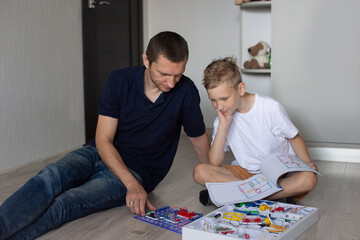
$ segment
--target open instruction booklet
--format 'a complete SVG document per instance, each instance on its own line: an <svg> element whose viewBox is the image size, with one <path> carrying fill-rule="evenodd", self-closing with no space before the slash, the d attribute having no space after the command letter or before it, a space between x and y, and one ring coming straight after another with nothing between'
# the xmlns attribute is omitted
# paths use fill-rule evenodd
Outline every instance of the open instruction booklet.
<svg viewBox="0 0 360 240"><path fill-rule="evenodd" d="M254 201L262 199L279 191L283 188L277 184L279 177L286 173L298 171L310 171L322 175L313 169L308 165L295 156L286 154L272 154L265 158L260 165L260 174L255 175L245 180L232 182L218 183L211 183L207 182L206 185L211 199L214 204L219 207L228 204Z"/></svg>

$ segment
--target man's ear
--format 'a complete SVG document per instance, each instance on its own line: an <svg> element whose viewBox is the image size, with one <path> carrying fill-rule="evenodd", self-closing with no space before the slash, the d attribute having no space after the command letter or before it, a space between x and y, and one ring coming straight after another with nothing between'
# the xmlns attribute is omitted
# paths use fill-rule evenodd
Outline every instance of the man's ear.
<svg viewBox="0 0 360 240"><path fill-rule="evenodd" d="M144 52L142 55L143 62L146 68L149 68L149 61L147 56Z"/></svg>
<svg viewBox="0 0 360 240"><path fill-rule="evenodd" d="M240 96L244 96L244 95L246 92L246 87L244 82L240 82L238 86L238 91L240 95Z"/></svg>

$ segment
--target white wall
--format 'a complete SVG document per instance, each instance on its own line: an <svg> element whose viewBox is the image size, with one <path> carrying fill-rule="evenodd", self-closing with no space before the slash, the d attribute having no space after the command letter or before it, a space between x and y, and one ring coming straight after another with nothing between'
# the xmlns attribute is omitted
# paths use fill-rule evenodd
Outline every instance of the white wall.
<svg viewBox="0 0 360 240"><path fill-rule="evenodd" d="M84 140L83 81L82 68L81 17L81 0L2 0L0 10L0 171L34 160L58 153L82 144ZM160 31L167 30L176 31L188 40L190 51L190 57L185 74L193 79L199 90L202 101L201 105L205 119L206 126L211 128L216 114L209 101L206 92L201 83L204 69L214 58L229 56L240 58L240 8L234 5L233 0L144 0L144 40L145 48L149 38ZM255 84L247 83L248 90L257 92Z"/></svg>
<svg viewBox="0 0 360 240"><path fill-rule="evenodd" d="M356 144L360 148L360 57L360 26L360 16L358 12L360 5L360 1L352 0L337 5L335 1L321 0L314 1L310 0L301 1L293 0L274 0L272 4L273 17L272 92L274 97L283 103L303 137L306 141L318 143ZM290 15L289 9L297 9Z"/></svg>
<svg viewBox="0 0 360 240"><path fill-rule="evenodd" d="M161 31L168 30L177 32L187 40L189 47L190 54L185 74L194 81L199 90L201 98L201 106L205 120L206 127L212 127L216 114L215 110L212 107L205 90L202 85L203 71L205 68L213 59L228 56L234 56L240 59L240 11L239 7L235 5L233 0L144 0L144 39L145 49L150 38L154 35Z"/></svg>
<svg viewBox="0 0 360 240"><path fill-rule="evenodd" d="M190 58L185 74L192 78L199 89L202 101L201 105L205 119L206 127L211 128L216 114L208 100L206 92L201 83L204 68L215 58L232 55L240 59L240 46L241 28L240 11L239 7L234 5L234 1L230 0L184 0L180 1L170 0L144 0L144 50L150 37L163 30L170 30L178 32L186 38L189 44L190 50ZM330 143L324 143L321 147L309 148L311 156L319 160L330 160L334 159L338 160L352 161L356 158L358 163L359 156L359 152L354 153L338 149L339 145L333 145ZM248 92L258 92L263 94L270 95L272 91L271 81L266 78L259 78L253 75L242 75L247 87ZM320 4L311 4L312 0L307 1L310 10L319 14L318 18L321 18L321 14L332 15L325 12L329 8L336 9L336 4L332 6ZM359 48L352 38L353 49L349 54L352 60L351 54L358 54L353 50ZM350 17L345 14L335 12L333 18ZM358 72L354 62L350 61L353 72ZM311 71L317 71L316 66L305 70L311 75ZM343 32L343 27L341 26L334 29L334 35L336 31ZM342 60L333 55L331 59L337 61ZM289 18L295 12L288 10ZM303 130L309 126L311 126L311 122L304 126ZM355 94L352 98L358 98L359 94ZM348 24L354 25L352 29L354 28L356 21ZM352 4L355 5L356 0L351 0ZM328 53L333 53L331 46ZM295 4L288 9L296 8ZM308 99L308 101L316 101L316 99ZM358 19L356 14L351 17ZM299 4L298 1L294 0L293 3ZM345 4L341 9L347 8ZM297 125L297 119L293 119ZM359 146L348 146L355 148ZM344 79L340 78L339 83ZM308 37L316 38L312 35ZM331 28L333 25L327 25ZM320 30L314 33L320 33Z"/></svg>
<svg viewBox="0 0 360 240"><path fill-rule="evenodd" d="M84 140L83 76L82 59L81 0L2 0L0 10L0 171L34 160L58 153L82 144Z"/></svg>

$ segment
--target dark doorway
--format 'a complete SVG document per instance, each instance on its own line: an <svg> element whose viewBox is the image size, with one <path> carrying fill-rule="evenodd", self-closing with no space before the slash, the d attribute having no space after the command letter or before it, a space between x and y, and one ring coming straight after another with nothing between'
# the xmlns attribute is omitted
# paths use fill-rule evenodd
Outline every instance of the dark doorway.
<svg viewBox="0 0 360 240"><path fill-rule="evenodd" d="M108 0L106 1L82 0L83 45L84 75L85 121L86 142L95 136L98 112L98 102L108 75L114 70L126 67L134 66L138 66L142 64L141 56L143 49L142 6L142 0Z"/></svg>

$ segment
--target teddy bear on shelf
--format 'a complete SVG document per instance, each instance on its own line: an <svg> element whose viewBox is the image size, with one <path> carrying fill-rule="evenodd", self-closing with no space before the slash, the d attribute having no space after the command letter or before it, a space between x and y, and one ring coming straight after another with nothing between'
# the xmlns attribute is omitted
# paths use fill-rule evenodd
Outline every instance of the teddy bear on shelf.
<svg viewBox="0 0 360 240"><path fill-rule="evenodd" d="M261 41L255 45L247 49L251 57L249 60L244 62L244 68L247 69L268 69L269 67L269 61L270 47L266 42L262 41Z"/></svg>
<svg viewBox="0 0 360 240"><path fill-rule="evenodd" d="M235 4L238 5L240 5L245 2L256 1L271 1L269 0L235 0Z"/></svg>

